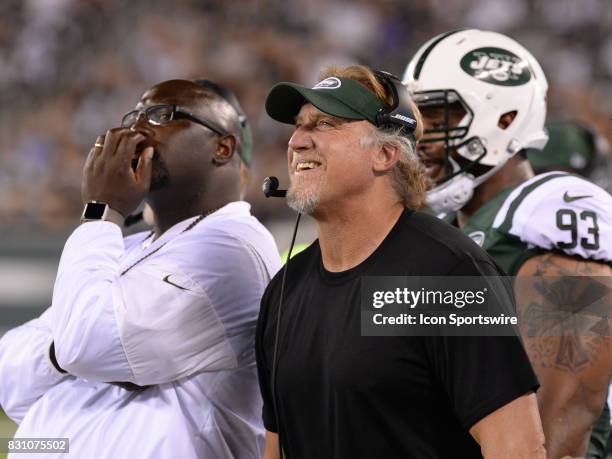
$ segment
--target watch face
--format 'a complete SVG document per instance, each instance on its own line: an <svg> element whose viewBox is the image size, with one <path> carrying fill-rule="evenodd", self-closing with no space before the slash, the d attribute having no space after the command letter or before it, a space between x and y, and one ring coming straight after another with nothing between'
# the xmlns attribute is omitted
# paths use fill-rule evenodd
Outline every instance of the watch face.
<svg viewBox="0 0 612 459"><path fill-rule="evenodd" d="M107 205L103 203L96 203L90 202L86 204L86 206L83 215L83 220L99 220L103 218L105 210Z"/></svg>

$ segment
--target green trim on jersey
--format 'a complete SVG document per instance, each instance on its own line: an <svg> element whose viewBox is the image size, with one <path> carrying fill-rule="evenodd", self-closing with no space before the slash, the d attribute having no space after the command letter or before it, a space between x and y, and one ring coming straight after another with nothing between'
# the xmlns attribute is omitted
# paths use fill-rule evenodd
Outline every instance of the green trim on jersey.
<svg viewBox="0 0 612 459"><path fill-rule="evenodd" d="M516 275L522 264L528 259L540 253L539 249L529 249L526 243L522 242L519 238L493 227L493 223L508 197L516 187L512 187L502 191L497 194L476 212L467 222L462 231L470 236L486 251L491 255L499 266L509 275Z"/></svg>
<svg viewBox="0 0 612 459"><path fill-rule="evenodd" d="M564 177L568 175L567 173L561 173L557 174L552 174L542 178L527 186L521 191L518 197L514 199L510 206L503 222L498 229L503 232L507 232L511 229L512 225L513 218L517 208L523 201L531 192L542 184L552 179L559 177Z"/></svg>
<svg viewBox="0 0 612 459"><path fill-rule="evenodd" d="M509 275L516 275L521 267L529 258L545 252L557 251L590 260L589 253L584 254L584 246L579 246L572 252L560 247L541 246L529 237L525 238L524 228L530 228L531 233L541 231L543 240L554 236L559 224L554 219L545 224L549 225L538 230L538 222L530 223L525 221L524 208L533 209L533 204L550 201L552 205L564 209L573 205L558 199L555 203L551 200L549 182L557 179L560 186L552 185L557 191L566 189L563 186L567 178L578 179L594 186L583 178L563 172L555 172L540 176L536 176L514 187L501 191L485 204L467 221L463 231L484 248ZM583 187L583 192L594 197L599 191L590 192ZM612 259L599 257L597 260L606 262L612 265ZM597 205L602 206L602 195L599 196ZM589 229L589 234L580 234L586 237L593 233ZM577 185L569 183L568 189Z"/></svg>

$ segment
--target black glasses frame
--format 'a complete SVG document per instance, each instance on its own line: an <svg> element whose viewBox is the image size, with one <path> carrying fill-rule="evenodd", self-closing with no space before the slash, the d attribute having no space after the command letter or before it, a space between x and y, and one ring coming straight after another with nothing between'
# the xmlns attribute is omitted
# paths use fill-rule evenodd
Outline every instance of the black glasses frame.
<svg viewBox="0 0 612 459"><path fill-rule="evenodd" d="M220 136L231 136L231 134L213 122L204 118L198 116L176 105L168 104L159 104L147 108L144 110L132 110L124 115L121 122L121 126L126 128L131 127L135 124L143 113L148 123L155 126L164 125L168 122L172 121L176 119L181 119L176 117L177 114L194 122L206 127ZM149 114L155 110L159 109L162 107L171 107L171 118L165 122L158 122L150 119ZM136 114L136 121L128 126L125 122L126 118Z"/></svg>

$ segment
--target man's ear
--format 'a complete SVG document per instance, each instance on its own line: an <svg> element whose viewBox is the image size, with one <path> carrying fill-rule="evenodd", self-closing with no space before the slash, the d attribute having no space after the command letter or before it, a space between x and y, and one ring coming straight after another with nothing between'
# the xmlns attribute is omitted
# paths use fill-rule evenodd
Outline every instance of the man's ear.
<svg viewBox="0 0 612 459"><path fill-rule="evenodd" d="M213 159L213 164L218 165L222 165L227 163L230 161L234 154L236 146L236 140L233 136L229 135L218 138L217 147Z"/></svg>
<svg viewBox="0 0 612 459"><path fill-rule="evenodd" d="M385 173L393 169L395 165L399 159L400 151L400 146L395 143L384 143L378 150L375 154L373 161L373 169L375 173Z"/></svg>

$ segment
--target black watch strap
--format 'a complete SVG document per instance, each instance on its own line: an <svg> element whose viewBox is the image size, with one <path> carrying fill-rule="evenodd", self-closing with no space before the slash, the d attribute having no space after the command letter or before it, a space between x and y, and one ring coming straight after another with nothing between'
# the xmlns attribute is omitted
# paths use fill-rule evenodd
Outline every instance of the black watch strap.
<svg viewBox="0 0 612 459"><path fill-rule="evenodd" d="M81 218L81 222L103 220L105 220L106 217L110 208L109 208L108 204L100 202L94 201L90 201L85 204L83 212Z"/></svg>

